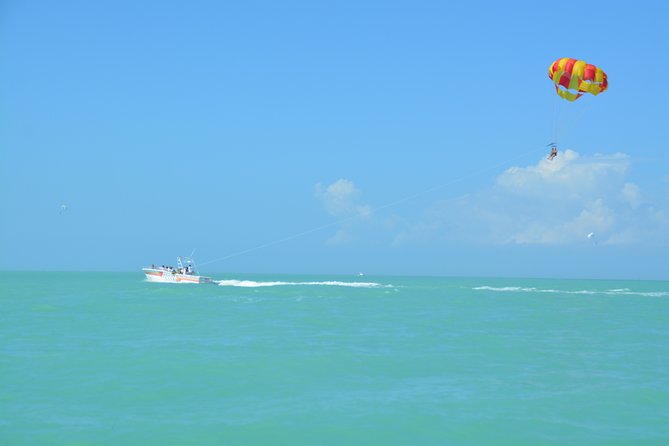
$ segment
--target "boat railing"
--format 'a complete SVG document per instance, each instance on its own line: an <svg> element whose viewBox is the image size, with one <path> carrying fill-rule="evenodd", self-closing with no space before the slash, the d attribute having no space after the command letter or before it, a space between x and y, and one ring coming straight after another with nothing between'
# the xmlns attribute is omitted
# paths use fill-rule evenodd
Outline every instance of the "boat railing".
<svg viewBox="0 0 669 446"><path fill-rule="evenodd" d="M191 276L198 275L198 272L192 259L187 257L178 257L177 259L178 267L169 266L152 264L150 268L155 270L167 272L174 274L190 275Z"/></svg>

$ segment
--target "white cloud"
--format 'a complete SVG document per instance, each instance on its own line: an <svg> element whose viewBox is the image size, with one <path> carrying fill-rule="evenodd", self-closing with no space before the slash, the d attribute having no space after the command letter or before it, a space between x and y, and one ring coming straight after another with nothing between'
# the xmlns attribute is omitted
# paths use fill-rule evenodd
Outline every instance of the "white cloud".
<svg viewBox="0 0 669 446"><path fill-rule="evenodd" d="M348 243L354 240L352 233L353 220L361 218L366 219L370 218L372 214L372 206L358 203L360 192L351 180L344 179L340 179L324 188L320 183L316 184L314 189L316 197L320 200L325 210L331 215L341 219L340 224L341 226L334 236L328 240L328 244L341 244Z"/></svg>
<svg viewBox="0 0 669 446"><path fill-rule="evenodd" d="M512 167L501 174L496 180L494 186L477 194L439 203L423 215L419 221L409 224L394 237L394 243L424 243L428 240L484 244L549 245L564 245L588 243L587 234L595 232L600 244L647 244L669 243L669 219L666 212L646 204L640 186L626 180L631 159L625 154L582 156L571 150L566 150L552 162L542 158L537 164L524 167Z"/></svg>
<svg viewBox="0 0 669 446"><path fill-rule="evenodd" d="M324 188L320 183L315 186L315 194L321 201L327 212L336 217L344 217L357 215L364 216L371 214L371 207L367 205L361 205L356 202L360 192L351 181L344 179L340 179Z"/></svg>
<svg viewBox="0 0 669 446"><path fill-rule="evenodd" d="M363 239L368 243L389 243L395 246L448 243L479 245L533 245L556 246L591 244L588 234L595 233L597 245L669 245L669 206L651 203L638 184L629 181L631 158L623 153L583 156L572 150L566 150L551 162L543 158L533 165L509 168L498 176L491 187L477 193L456 197L433 204L419 215L401 215L402 206L394 208L395 213L390 215L386 212L374 213L371 206L360 202L360 192L351 180L341 179L327 186L315 185L315 193L328 213L339 219L339 228L327 243L341 244Z"/></svg>
<svg viewBox="0 0 669 446"><path fill-rule="evenodd" d="M636 184L630 183L625 183L620 193L620 198L634 208L636 208L641 204L642 200L640 189Z"/></svg>
<svg viewBox="0 0 669 446"><path fill-rule="evenodd" d="M584 242L590 232L600 233L608 231L615 225L615 213L605 205L602 200L597 200L584 206L580 213L562 221L543 221L539 219L529 222L527 228L518 228L516 233L512 234L509 241L516 244L532 244L557 245Z"/></svg>
<svg viewBox="0 0 669 446"><path fill-rule="evenodd" d="M581 157L578 153L571 150L567 150L552 161L542 159L535 166L521 167L512 167L499 176L496 183L497 187L511 194L532 197L542 196L562 200L586 200L598 197L624 178L629 166L629 157L623 154L615 154L610 156L598 155L588 158Z"/></svg>

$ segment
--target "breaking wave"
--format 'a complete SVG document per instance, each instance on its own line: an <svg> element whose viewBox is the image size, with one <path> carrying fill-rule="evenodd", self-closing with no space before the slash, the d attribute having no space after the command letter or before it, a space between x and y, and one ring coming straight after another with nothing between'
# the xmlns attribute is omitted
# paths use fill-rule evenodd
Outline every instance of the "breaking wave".
<svg viewBox="0 0 669 446"><path fill-rule="evenodd" d="M568 290L544 289L533 287L521 287L509 286L503 287L480 286L471 288L474 290L479 291L512 292L548 293L558 294L581 295L601 295L624 296L664 297L669 297L669 291L634 291L627 288L623 288L604 290Z"/></svg>
<svg viewBox="0 0 669 446"><path fill-rule="evenodd" d="M358 288L391 288L393 285L386 285L373 282L353 282L331 281L296 282L272 281L267 281L237 280L219 280L215 282L220 286L243 287L249 288L262 287L287 286L334 286Z"/></svg>

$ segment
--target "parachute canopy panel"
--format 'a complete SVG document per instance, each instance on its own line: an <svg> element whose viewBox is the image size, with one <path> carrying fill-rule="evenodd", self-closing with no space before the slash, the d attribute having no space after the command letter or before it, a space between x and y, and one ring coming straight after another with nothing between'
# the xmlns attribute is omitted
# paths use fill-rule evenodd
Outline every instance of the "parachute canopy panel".
<svg viewBox="0 0 669 446"><path fill-rule="evenodd" d="M606 73L600 68L584 61L571 58L561 58L552 63L549 67L548 74L550 79L554 82L557 94L564 99L570 101L574 101L587 92L595 96L605 91L608 87L608 82Z"/></svg>

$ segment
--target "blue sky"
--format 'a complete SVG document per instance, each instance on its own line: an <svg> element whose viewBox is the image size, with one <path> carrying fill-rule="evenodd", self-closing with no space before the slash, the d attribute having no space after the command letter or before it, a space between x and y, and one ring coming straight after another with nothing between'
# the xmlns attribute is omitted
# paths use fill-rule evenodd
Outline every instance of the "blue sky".
<svg viewBox="0 0 669 446"><path fill-rule="evenodd" d="M669 160L666 137L668 90L663 84L669 65L668 5L660 1L559 7L547 2L253 2L5 1L0 9L0 269L135 271L144 264L173 262L173 257L193 251L206 272L381 274L669 279ZM558 98L547 75L548 64L559 57L574 57L599 65L609 74L610 90L569 103ZM546 144L557 138L562 154L552 163L545 162Z"/></svg>

